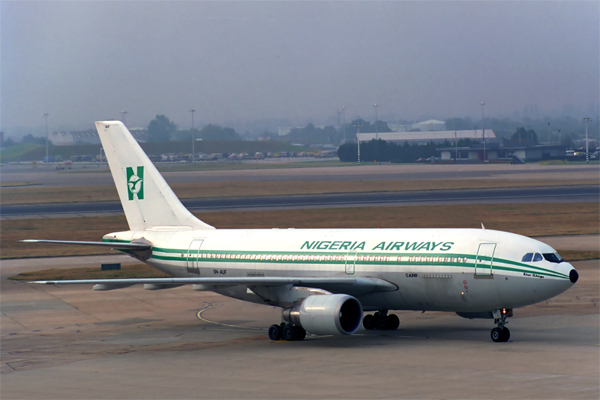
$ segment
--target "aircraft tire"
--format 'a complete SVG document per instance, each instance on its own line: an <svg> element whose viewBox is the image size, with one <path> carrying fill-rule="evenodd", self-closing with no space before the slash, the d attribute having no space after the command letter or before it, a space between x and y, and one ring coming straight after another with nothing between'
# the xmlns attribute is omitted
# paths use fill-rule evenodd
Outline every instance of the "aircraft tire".
<svg viewBox="0 0 600 400"><path fill-rule="evenodd" d="M379 330L384 330L388 329L388 317L386 316L378 316L380 317L376 319L375 327Z"/></svg>
<svg viewBox="0 0 600 400"><path fill-rule="evenodd" d="M269 338L274 341L281 339L282 334L282 330L280 326L275 324L269 327L268 334Z"/></svg>
<svg viewBox="0 0 600 400"><path fill-rule="evenodd" d="M306 330L300 326L294 326L294 339L292 340L303 340L306 336Z"/></svg>
<svg viewBox="0 0 600 400"><path fill-rule="evenodd" d="M502 331L502 342L507 342L510 338L510 332L508 328L503 328Z"/></svg>
<svg viewBox="0 0 600 400"><path fill-rule="evenodd" d="M397 330L400 324L400 321L397 315L393 314L391 314L387 316L386 321L386 329L391 330Z"/></svg>
<svg viewBox="0 0 600 400"><path fill-rule="evenodd" d="M495 342L503 342L504 334L503 330L499 329L501 328L496 327L491 330L491 339Z"/></svg>
<svg viewBox="0 0 600 400"><path fill-rule="evenodd" d="M371 330L375 329L375 325L376 321L375 317L373 315L367 314L363 319L363 327L367 330Z"/></svg>
<svg viewBox="0 0 600 400"><path fill-rule="evenodd" d="M295 340L295 331L294 326L293 326L289 324L285 326L282 333L282 338L287 341L290 341Z"/></svg>

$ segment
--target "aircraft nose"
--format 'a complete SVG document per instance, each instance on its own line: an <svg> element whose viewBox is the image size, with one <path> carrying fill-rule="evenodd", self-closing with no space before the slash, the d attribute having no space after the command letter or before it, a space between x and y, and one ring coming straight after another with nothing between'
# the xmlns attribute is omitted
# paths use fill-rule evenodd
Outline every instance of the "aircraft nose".
<svg viewBox="0 0 600 400"><path fill-rule="evenodd" d="M579 276L578 272L574 269L571 269L571 270L569 274L569 278L572 284L576 283L579 277Z"/></svg>

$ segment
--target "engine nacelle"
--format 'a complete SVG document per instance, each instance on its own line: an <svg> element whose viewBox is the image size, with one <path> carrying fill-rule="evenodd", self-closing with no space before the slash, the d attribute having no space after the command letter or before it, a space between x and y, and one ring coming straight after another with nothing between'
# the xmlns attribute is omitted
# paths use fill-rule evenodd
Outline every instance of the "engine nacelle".
<svg viewBox="0 0 600 400"><path fill-rule="evenodd" d="M355 298L351 296L343 294L332 294L328 295L315 295L309 296L300 303L284 310L283 315L284 320L293 324L302 326L308 332L319 335L339 334L348 335L355 333L361 325L363 312L361 303Z"/></svg>

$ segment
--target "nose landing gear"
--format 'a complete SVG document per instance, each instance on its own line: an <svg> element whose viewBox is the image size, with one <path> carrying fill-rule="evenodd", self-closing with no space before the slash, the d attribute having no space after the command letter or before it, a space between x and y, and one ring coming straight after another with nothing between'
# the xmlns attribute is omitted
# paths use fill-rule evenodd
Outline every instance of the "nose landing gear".
<svg viewBox="0 0 600 400"><path fill-rule="evenodd" d="M494 323L497 324L497 327L491 330L491 339L495 342L507 342L510 337L510 333L509 329L504 326L508 323L505 319L509 316L512 316L512 310L501 309L503 310L493 310Z"/></svg>
<svg viewBox="0 0 600 400"><path fill-rule="evenodd" d="M394 314L387 315L388 310L381 310L373 315L366 315L363 319L363 327L367 330L371 330L375 329L380 330L394 330L398 328L400 323L399 318Z"/></svg>

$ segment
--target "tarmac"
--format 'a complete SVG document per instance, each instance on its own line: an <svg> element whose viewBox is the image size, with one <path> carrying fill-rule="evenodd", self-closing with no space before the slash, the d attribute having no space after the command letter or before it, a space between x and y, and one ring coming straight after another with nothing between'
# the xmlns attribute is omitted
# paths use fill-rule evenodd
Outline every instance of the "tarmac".
<svg viewBox="0 0 600 400"><path fill-rule="evenodd" d="M573 262L581 277L572 289L546 302L515 310L515 317L510 319L511 339L506 343L493 343L490 338L491 320L465 320L450 313L400 311L401 327L396 331L365 331L346 337L309 337L301 342L270 341L265 331L269 325L280 321L280 309L241 302L208 292L195 292L188 287L148 292L137 286L108 292L93 292L88 285L62 287L9 281L8 276L37 269L90 266L105 262L138 262L124 255L41 259L4 260L1 266L1 345L0 398L5 399L94 399L277 398L399 398L598 399L600 395L599 260ZM600 250L600 237L596 235L540 238L557 249Z"/></svg>

